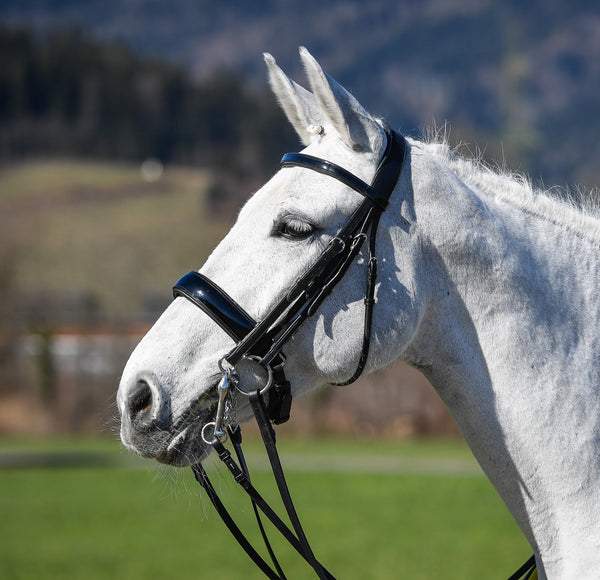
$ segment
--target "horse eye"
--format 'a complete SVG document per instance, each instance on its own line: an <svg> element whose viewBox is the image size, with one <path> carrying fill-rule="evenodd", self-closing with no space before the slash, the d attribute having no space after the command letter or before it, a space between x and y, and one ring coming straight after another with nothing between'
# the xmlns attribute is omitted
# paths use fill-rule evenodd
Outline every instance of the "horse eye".
<svg viewBox="0 0 600 580"><path fill-rule="evenodd" d="M302 240L311 236L315 232L315 227L305 219L297 216L286 216L275 224L273 231L274 235L294 240Z"/></svg>

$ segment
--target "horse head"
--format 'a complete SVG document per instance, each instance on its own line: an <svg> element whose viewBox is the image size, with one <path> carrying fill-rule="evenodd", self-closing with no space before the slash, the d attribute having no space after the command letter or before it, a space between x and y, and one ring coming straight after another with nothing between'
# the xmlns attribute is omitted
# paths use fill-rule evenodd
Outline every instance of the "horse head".
<svg viewBox="0 0 600 580"><path fill-rule="evenodd" d="M233 228L219 244L199 272L224 293L226 299L239 306L250 319L259 322L279 303L297 280L313 267L369 192L368 186L361 197L351 182L372 183L390 140L383 123L368 113L350 93L327 75L305 48L300 51L312 91L303 88L287 77L268 53L265 57L271 86L286 115L305 147L301 153L336 167L336 177L293 163L287 164L245 203ZM122 421L121 438L127 447L144 456L175 465L195 463L207 456L209 447L201 435L204 426L212 420L218 403L217 385L223 373L218 363L236 346L232 335L182 295L175 299L136 348L124 370L117 398ZM414 336L424 301L424 293L418 291L417 260L418 240L410 235L411 195L410 169L405 169L397 183L394 179L390 208L377 221L378 280L370 350L365 373L380 368L399 358ZM334 290L300 326L285 346L285 372L295 396L317 387L346 380L356 367L363 342L365 283L368 254L365 245L348 264ZM235 370L246 390L266 379L246 357ZM235 395L237 418L242 421L249 416L247 401L239 393ZM350 184L338 176L349 174ZM401 256L395 249L402 243Z"/></svg>

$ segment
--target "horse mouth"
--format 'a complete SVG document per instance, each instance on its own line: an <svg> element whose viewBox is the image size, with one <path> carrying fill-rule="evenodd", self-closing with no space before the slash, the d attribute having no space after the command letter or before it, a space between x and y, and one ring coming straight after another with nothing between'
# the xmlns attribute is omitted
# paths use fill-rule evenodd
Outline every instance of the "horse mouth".
<svg viewBox="0 0 600 580"><path fill-rule="evenodd" d="M217 404L215 390L211 389L209 394L203 394L187 408L179 419L174 423L169 431L170 435L163 448L155 457L158 462L178 467L182 467L203 461L210 453L212 447L206 443L202 437L202 429L216 414Z"/></svg>
<svg viewBox="0 0 600 580"><path fill-rule="evenodd" d="M176 467L183 467L203 461L210 453L211 447L204 442L201 436L201 432L203 424L199 421L199 428L195 425L190 425L173 435L165 447L155 458L158 462Z"/></svg>

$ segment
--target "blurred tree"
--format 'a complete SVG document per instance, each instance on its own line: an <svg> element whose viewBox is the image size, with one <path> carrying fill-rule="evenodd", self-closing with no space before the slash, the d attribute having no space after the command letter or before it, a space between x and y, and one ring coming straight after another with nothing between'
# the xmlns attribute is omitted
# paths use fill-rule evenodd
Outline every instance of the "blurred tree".
<svg viewBox="0 0 600 580"><path fill-rule="evenodd" d="M530 90L530 81L532 77L531 65L526 52L523 48L523 28L517 16L518 7L513 7L509 3L504 6L503 15L503 25L505 45L499 72L500 85L498 94L500 111L499 118L500 123L499 134L504 146L505 161L509 167L521 172L529 173L533 165L532 157L538 145L538 134L535 127L534 114L528 97Z"/></svg>
<svg viewBox="0 0 600 580"><path fill-rule="evenodd" d="M0 163L35 156L65 156L142 161L151 157L166 163L199 164L238 182L259 183L275 170L279 153L296 142L270 93L254 91L238 77L227 73L216 73L200 82L193 82L181 68L157 60L141 59L121 45L96 43L75 32L57 31L42 39L34 37L30 32L0 28ZM236 206L249 190L237 184L229 189L227 206L233 197Z"/></svg>
<svg viewBox="0 0 600 580"><path fill-rule="evenodd" d="M53 349L54 339L54 329L50 326L40 326L34 331L39 340L39 347L36 358L37 383L41 400L45 406L50 407L55 406L57 395L57 377L55 365Z"/></svg>
<svg viewBox="0 0 600 580"><path fill-rule="evenodd" d="M19 321L15 315L16 303L18 299L15 278L17 256L15 252L15 247L8 236L3 233L0 245L0 372L7 372L6 366L12 363L14 359L15 344L19 333Z"/></svg>

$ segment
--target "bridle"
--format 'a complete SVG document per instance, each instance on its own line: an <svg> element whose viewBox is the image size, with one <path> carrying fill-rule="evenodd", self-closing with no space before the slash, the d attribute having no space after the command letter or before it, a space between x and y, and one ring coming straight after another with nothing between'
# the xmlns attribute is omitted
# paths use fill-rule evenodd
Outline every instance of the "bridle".
<svg viewBox="0 0 600 580"><path fill-rule="evenodd" d="M214 420L204 426L201 434L206 444L211 445L237 481L250 496L259 525L273 564L269 565L252 546L230 516L217 494L201 464L192 467L195 477L205 490L219 514L238 542L268 578L281 579L285 576L271 548L259 515L259 509L308 563L322 580L334 578L316 559L309 545L293 505L276 449L273 425L289 420L292 399L291 388L284 371L285 358L282 349L306 319L312 316L344 275L368 239L369 256L366 280L363 343L356 370L348 380L336 384L345 385L355 381L362 373L368 359L377 273L376 240L378 224L401 173L407 149L404 137L385 126L387 146L370 185L336 164L302 153L287 153L281 159L281 167L300 167L320 173L340 181L363 196L363 200L338 231L313 265L295 281L283 297L258 323L222 289L204 275L194 271L183 276L173 287L174 297L183 296L197 306L233 338L236 346L218 362L223 377L217 387L218 399ZM293 531L282 521L252 485L241 447L241 431L231 412L233 388L247 396L260 430L280 494L293 527ZM242 360L255 362L266 374L266 383L260 390L244 391L236 368ZM223 443L228 435L237 454L237 463Z"/></svg>
<svg viewBox="0 0 600 580"><path fill-rule="evenodd" d="M359 252L365 240L369 239L363 344L356 371L348 380L336 384L341 386L352 383L362 374L368 356L377 270L375 251L377 228L381 214L385 211L402 169L406 152L406 141L402 136L386 127L387 146L375 174L371 186L336 164L303 153L286 153L281 160L281 168L298 166L330 176L346 184L365 198L341 227L313 265L295 281L291 288L260 322L256 323L245 310L225 292L204 275L194 271L183 276L173 287L174 296L184 296L207 314L237 342L233 350L221 359L220 366L229 383L236 380L235 368L242 359L253 359L267 371L273 384L261 390L269 391L268 416L276 424L288 421L291 405L291 390L283 370L285 359L281 349L307 318L313 315L345 273ZM217 437L222 436L222 414L218 412L215 423Z"/></svg>
<svg viewBox="0 0 600 580"><path fill-rule="evenodd" d="M302 153L286 153L281 160L281 167L300 167L320 173L340 181L363 196L363 200L338 231L313 265L293 283L290 289L258 323L222 289L204 275L193 270L178 280L173 289L174 297L183 296L197 306L224 330L236 343L234 348L218 362L222 377L217 387L218 397L214 420L206 424L202 430L202 438L206 444L212 446L235 480L250 497L260 531L271 560L272 566L258 553L237 525L220 499L206 472L200 463L193 465L192 470L197 481L203 487L218 513L239 544L269 579L282 580L286 577L273 551L260 516L261 511L289 543L310 565L321 580L335 580L314 555L301 525L291 498L277 450L275 432L271 424L281 424L289 419L292 401L291 386L284 373L285 358L282 349L306 319L312 316L344 275L368 239L369 258L367 264L362 348L356 370L350 378L334 385L344 386L353 382L363 373L369 353L377 274L376 239L379 221L401 174L407 150L407 144L403 136L385 126L387 146L370 185L336 164ZM233 389L247 397L257 422L281 498L293 529L281 519L253 486L241 446L241 431L233 412ZM252 361L262 369L267 378L263 387L256 390L243 390L237 368L241 361ZM237 462L223 443L229 437L236 455ZM183 421L196 419L193 404Z"/></svg>

